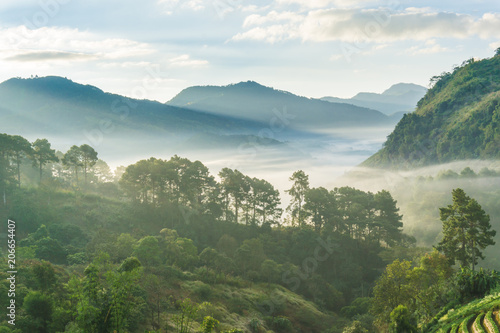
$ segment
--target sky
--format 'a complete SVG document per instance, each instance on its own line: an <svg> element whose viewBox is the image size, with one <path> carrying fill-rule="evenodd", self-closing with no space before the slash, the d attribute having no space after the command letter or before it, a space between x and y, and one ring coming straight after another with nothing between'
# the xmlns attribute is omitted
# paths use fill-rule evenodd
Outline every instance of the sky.
<svg viewBox="0 0 500 333"><path fill-rule="evenodd" d="M225 85L249 80L304 96L317 98L325 96L350 97L359 92L381 92L398 82L414 83L427 86L431 77L452 69L467 59L491 57L500 45L500 2L496 0L472 1L372 0L112 0L1 0L0 5L0 82L10 78L54 75L66 77L76 82L97 86L105 91L141 99L150 99L167 102L183 89L195 85Z"/></svg>

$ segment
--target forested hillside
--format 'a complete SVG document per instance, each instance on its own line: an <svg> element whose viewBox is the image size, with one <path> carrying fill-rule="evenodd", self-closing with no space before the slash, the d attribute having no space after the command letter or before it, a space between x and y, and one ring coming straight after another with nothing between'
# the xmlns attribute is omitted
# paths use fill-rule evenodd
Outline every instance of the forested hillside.
<svg viewBox="0 0 500 333"><path fill-rule="evenodd" d="M300 170L290 177L290 194L293 199L287 209L289 217L285 220L279 192L267 180L252 178L227 167L214 177L201 162L174 156L168 160L149 158L111 173L107 165L89 145L73 146L65 153L54 151L47 140L41 139L31 143L21 137L2 134L0 138L0 187L5 201L1 202L0 219L15 221L16 291L16 327L9 325L5 317L1 329L7 332L124 332L163 331L190 332L181 316L190 319L193 329L219 321L217 331L246 332L341 332L355 310L341 310L357 299L369 296L376 280L387 263L399 252L406 252L414 241L402 233L402 221L396 203L388 191L372 193L345 187L332 190L309 187L308 176ZM2 278L1 303L7 307L9 281ZM367 326L374 320L364 309ZM1 274L5 274L7 261L3 260ZM7 223L2 223L2 232L7 233ZM3 247L4 259L9 252Z"/></svg>
<svg viewBox="0 0 500 333"><path fill-rule="evenodd" d="M414 113L406 114L389 136L382 149L363 163L364 166L401 168L421 166L468 159L496 159L500 157L500 51L492 58L480 60L471 59L465 62L451 72L446 72L432 78L433 86L419 102L417 109Z"/></svg>

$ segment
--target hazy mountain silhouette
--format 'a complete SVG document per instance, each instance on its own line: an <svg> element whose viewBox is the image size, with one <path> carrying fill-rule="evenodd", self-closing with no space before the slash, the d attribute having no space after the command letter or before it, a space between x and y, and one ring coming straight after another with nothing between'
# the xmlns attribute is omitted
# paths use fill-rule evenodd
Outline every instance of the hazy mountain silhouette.
<svg viewBox="0 0 500 333"><path fill-rule="evenodd" d="M67 79L59 77L43 77L28 79L11 79L0 84L0 99L2 103L0 114L0 122L4 130L22 135L26 133L75 135L75 133L100 129L104 132L124 132L130 135L152 136L159 135L165 136L207 133L222 135L235 134L255 134L263 125L256 122L209 114L167 105L158 102L146 100L137 100L105 92L93 86L79 84Z"/></svg>
<svg viewBox="0 0 500 333"><path fill-rule="evenodd" d="M235 117L269 124L278 115L288 114L288 126L295 129L306 130L312 130L330 128L375 126L386 126L394 121L380 112L366 108L340 103L332 103L316 99L312 99L295 95L291 93L267 87L252 81L248 81L226 86L196 86L185 89L166 104L173 106L182 107L218 115Z"/></svg>
<svg viewBox="0 0 500 333"><path fill-rule="evenodd" d="M400 118L402 117L402 113L413 111L416 107L418 101L424 96L428 89L419 85L408 83L399 83L392 86L381 94L375 93L362 92L349 99L345 99L334 97L324 97L320 99L322 100L335 103L346 103L362 107L370 108L381 112L388 115L392 115L398 113Z"/></svg>

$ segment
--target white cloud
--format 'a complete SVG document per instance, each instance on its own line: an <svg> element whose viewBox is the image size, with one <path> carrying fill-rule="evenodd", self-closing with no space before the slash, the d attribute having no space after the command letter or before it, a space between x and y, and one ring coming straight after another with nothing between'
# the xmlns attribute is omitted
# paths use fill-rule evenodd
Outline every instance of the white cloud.
<svg viewBox="0 0 500 333"><path fill-rule="evenodd" d="M262 15L254 14L249 16L244 20L243 27L246 28L253 26L258 26L266 24L270 22L274 23L283 21L291 23L298 23L302 21L303 17L297 13L289 12L282 12L280 13L275 11L271 11L266 15Z"/></svg>
<svg viewBox="0 0 500 333"><path fill-rule="evenodd" d="M60 28L51 28L47 27L31 30L22 25L18 27L0 30L0 51L13 60L24 59L25 62L30 59L29 54L36 55L31 57L34 62L41 58L57 58L61 59L65 57L67 60L79 54L81 58L94 59L122 59L148 55L156 51L150 45L130 40L117 38L101 38L91 33L79 31L78 29Z"/></svg>
<svg viewBox="0 0 500 333"><path fill-rule="evenodd" d="M483 39L494 38L498 38L500 30L500 13L487 13L483 15L481 19L475 22L473 28L476 33Z"/></svg>
<svg viewBox="0 0 500 333"><path fill-rule="evenodd" d="M209 62L205 60L199 60L191 59L190 55L185 54L174 58L170 59L169 60L171 66L174 67L198 67L205 66L209 64Z"/></svg>
<svg viewBox="0 0 500 333"><path fill-rule="evenodd" d="M344 58L344 55L340 54L336 54L332 55L329 59L331 61L336 61L340 60Z"/></svg>
<svg viewBox="0 0 500 333"><path fill-rule="evenodd" d="M232 39L236 41L243 40L248 40L265 41L272 44L278 42L288 39L296 38L300 37L299 31L294 25L290 24L283 24L281 25L273 25L265 27L266 28L258 27L254 28L246 32L235 35Z"/></svg>
<svg viewBox="0 0 500 333"><path fill-rule="evenodd" d="M500 41L495 42L491 43L490 42L489 47L494 50L495 50L499 48L500 48Z"/></svg>
<svg viewBox="0 0 500 333"><path fill-rule="evenodd" d="M500 14L485 14L481 17L475 17L471 15L445 12L430 12L426 9L420 11L415 8L394 13L383 9L322 9L310 11L305 13L279 12L273 11L264 16L254 14L247 17L243 25L248 30L234 36L233 40L259 40L271 43L289 39L298 39L318 42L333 41L374 43L383 43L406 40L426 40L434 38L464 38L475 36L485 39L497 36L500 29ZM440 51L435 46L433 52Z"/></svg>
<svg viewBox="0 0 500 333"><path fill-rule="evenodd" d="M441 46L437 44L430 45L426 44L425 46L414 46L406 50L405 52L412 55L432 54L446 52L450 51L449 49Z"/></svg>
<svg viewBox="0 0 500 333"><path fill-rule="evenodd" d="M173 14L175 10L181 9L186 10L199 11L204 10L209 7L213 7L215 8L221 4L225 9L230 8L234 9L234 6L231 6L232 1L220 1L220 4L215 0L185 0L181 1L177 0L158 0L157 3L162 9L166 14Z"/></svg>
<svg viewBox="0 0 500 333"><path fill-rule="evenodd" d="M350 8L359 6L361 4L373 3L377 0L276 0L277 4L286 5L296 4L304 8L322 8L329 7L333 6L339 8Z"/></svg>
<svg viewBox="0 0 500 333"><path fill-rule="evenodd" d="M36 51L32 52L12 53L14 54L5 58L5 60L9 61L26 62L35 62L58 61L86 61L95 58L91 55L80 53L65 52L51 51Z"/></svg>

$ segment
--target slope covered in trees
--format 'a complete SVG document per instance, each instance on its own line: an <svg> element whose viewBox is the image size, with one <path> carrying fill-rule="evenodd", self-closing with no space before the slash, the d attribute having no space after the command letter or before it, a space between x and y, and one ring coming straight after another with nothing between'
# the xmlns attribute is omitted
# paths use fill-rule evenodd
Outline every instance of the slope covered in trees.
<svg viewBox="0 0 500 333"><path fill-rule="evenodd" d="M291 178L291 187L301 203L297 212L295 199L288 207L293 219L287 220L283 217L279 192L267 180L250 177L227 167L214 177L203 163L175 156L167 160L153 158L139 161L112 174L104 161L98 160L98 153L85 145L71 147L64 153L52 150L49 141L42 139L27 144L18 137L2 134L0 148L1 178L5 201L1 202L0 219L16 221L16 251L18 272L16 332L127 332L161 331L190 332L181 318L189 319L191 328L197 330L219 321L218 332L260 332L264 330L278 332L340 332L349 320L340 315L342 308L357 298L369 295L386 262L379 255L383 253L389 258L402 249L407 249L414 241L402 233L401 218L396 203L388 192L370 193L347 187L332 189L310 188L305 173L297 171ZM0 288L8 291L9 281L4 278ZM2 292L0 300L7 307L7 293ZM4 318L1 329L11 328ZM9 252L2 247L3 258ZM16 177L19 165L20 182Z"/></svg>
<svg viewBox="0 0 500 333"><path fill-rule="evenodd" d="M406 114L389 136L382 149L363 163L364 166L383 167L388 166L396 168L414 167L466 159L500 159L500 51L494 57L481 60L470 59L450 72L446 72L431 79L433 86L418 103L417 109L414 113Z"/></svg>

